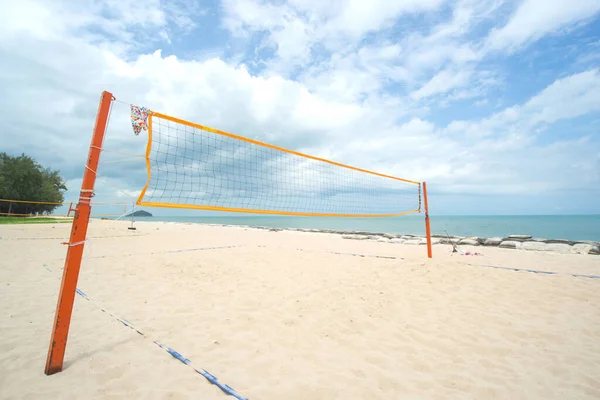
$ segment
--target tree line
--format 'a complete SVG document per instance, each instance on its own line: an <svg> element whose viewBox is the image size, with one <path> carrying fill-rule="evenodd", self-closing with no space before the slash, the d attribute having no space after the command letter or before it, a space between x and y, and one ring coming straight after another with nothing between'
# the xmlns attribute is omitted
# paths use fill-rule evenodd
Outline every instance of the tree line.
<svg viewBox="0 0 600 400"><path fill-rule="evenodd" d="M0 199L39 202L63 203L64 199L63 192L67 190L64 179L59 175L59 171L44 167L27 155L11 156L3 151L0 155ZM61 204L37 204L0 201L0 217L7 213L16 214L50 214Z"/></svg>

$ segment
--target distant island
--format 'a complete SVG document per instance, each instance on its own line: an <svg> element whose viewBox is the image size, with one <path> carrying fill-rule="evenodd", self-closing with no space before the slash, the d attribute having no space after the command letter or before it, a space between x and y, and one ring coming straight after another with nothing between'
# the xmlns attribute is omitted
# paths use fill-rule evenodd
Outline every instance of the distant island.
<svg viewBox="0 0 600 400"><path fill-rule="evenodd" d="M136 211L133 213L128 214L127 217L131 217L132 215L135 217L152 217L152 214L148 212L143 210L138 210L140 211Z"/></svg>

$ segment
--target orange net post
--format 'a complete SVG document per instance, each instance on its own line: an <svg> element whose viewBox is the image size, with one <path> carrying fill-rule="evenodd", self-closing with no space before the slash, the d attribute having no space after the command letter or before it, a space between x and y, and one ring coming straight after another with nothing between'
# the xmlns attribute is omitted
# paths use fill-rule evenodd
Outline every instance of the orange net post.
<svg viewBox="0 0 600 400"><path fill-rule="evenodd" d="M78 279L91 209L91 199L93 194L97 169L113 96L110 92L102 93L83 179L79 201L76 207L68 247L55 316L45 369L45 374L50 375L62 371L65 351Z"/></svg>
<svg viewBox="0 0 600 400"><path fill-rule="evenodd" d="M67 215L67 217L70 217L71 212L75 211L76 210L72 208L73 202L70 202L69 209Z"/></svg>
<svg viewBox="0 0 600 400"><path fill-rule="evenodd" d="M432 258L432 243L431 239L430 220L428 210L427 186L426 182L423 182L423 194L424 200L425 218L426 232L427 248L428 258Z"/></svg>

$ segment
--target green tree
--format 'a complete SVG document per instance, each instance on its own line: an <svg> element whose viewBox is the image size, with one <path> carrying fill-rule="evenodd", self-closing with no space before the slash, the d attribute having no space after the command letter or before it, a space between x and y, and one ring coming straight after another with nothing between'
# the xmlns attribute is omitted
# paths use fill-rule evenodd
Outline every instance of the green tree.
<svg viewBox="0 0 600 400"><path fill-rule="evenodd" d="M65 182L58 172L43 167L32 158L23 154L19 156L11 156L6 153L0 153L0 199L40 202L52 202L59 203L64 201ZM0 213L29 214L51 213L60 205L54 204L14 203L2 201L0 205Z"/></svg>

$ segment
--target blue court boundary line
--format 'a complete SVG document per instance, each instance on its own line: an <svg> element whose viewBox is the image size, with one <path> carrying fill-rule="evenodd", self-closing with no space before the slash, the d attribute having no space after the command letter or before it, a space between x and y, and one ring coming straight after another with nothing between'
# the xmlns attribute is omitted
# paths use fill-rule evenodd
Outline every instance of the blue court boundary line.
<svg viewBox="0 0 600 400"><path fill-rule="evenodd" d="M174 253L191 252L200 251L215 250L235 248L246 247L249 245L225 245L223 246L202 247L194 248L190 248L167 250L158 251L150 252L131 253L117 254L110 254L91 256L86 256L85 259L102 259L118 257L126 257L144 255L149 255L167 254ZM64 258L52 260L53 261L57 261L59 260L64 261Z"/></svg>
<svg viewBox="0 0 600 400"><path fill-rule="evenodd" d="M310 250L298 248L293 249L280 246L277 246L279 249L301 251L299 252L319 253L328 254L341 255L358 257L365 258L393 259L398 259L402 260L405 258L393 256L374 255L368 254L351 253L343 252L322 251L314 250ZM257 245L258 248L265 248L270 247L263 245Z"/></svg>
<svg viewBox="0 0 600 400"><path fill-rule="evenodd" d="M553 271L546 271L530 269L518 268L499 266L476 264L465 263L466 265L480 267L508 270L515 271L520 272L518 271L533 273L537 274L554 275L569 275L575 277L580 277L594 279L600 279L600 275L575 274L568 273L564 273Z"/></svg>
<svg viewBox="0 0 600 400"><path fill-rule="evenodd" d="M146 255L151 254L149 255L164 254L174 253L189 252L198 251L213 250L235 248L239 247L243 247L246 245L225 245L223 246L202 247L196 248L189 248L170 250L157 251L153 252L137 253L130 253L114 255L91 256L87 258L94 259L113 257L122 257L129 256Z"/></svg>
<svg viewBox="0 0 600 400"><path fill-rule="evenodd" d="M95 301L78 288L76 288L76 293L88 301L97 308L115 319L125 326L133 330L146 339L150 340L159 347L168 352L173 357L185 365L190 367L197 373L201 375L205 378L212 384L216 386L226 394L234 397L238 400L248 400L248 398L242 396L229 386L221 382L213 375L203 369L198 369L191 365L191 360L185 357L176 351L157 340L153 340L148 336L134 326L133 324L126 320L118 317L114 314L95 303ZM50 272L54 272L44 263L43 267ZM58 279L61 280L60 276Z"/></svg>

